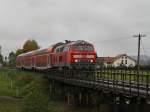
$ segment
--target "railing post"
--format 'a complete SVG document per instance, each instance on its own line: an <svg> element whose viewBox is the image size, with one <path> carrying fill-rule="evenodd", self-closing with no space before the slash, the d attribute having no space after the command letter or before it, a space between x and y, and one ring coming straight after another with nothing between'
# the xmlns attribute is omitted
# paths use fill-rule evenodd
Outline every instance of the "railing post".
<svg viewBox="0 0 150 112"><path fill-rule="evenodd" d="M131 79L132 81L131 77L131 73L130 71L129 75L130 87L130 97L131 95Z"/></svg>
<svg viewBox="0 0 150 112"><path fill-rule="evenodd" d="M123 76L123 92L125 90L124 87L125 78L125 74L126 73L122 72Z"/></svg>
<svg viewBox="0 0 150 112"><path fill-rule="evenodd" d="M110 70L108 70L107 77L108 88L109 90L109 76Z"/></svg>
<svg viewBox="0 0 150 112"><path fill-rule="evenodd" d="M137 82L138 94L138 98L139 96L139 73L138 71L137 78Z"/></svg>
<svg viewBox="0 0 150 112"><path fill-rule="evenodd" d="M123 74L121 69L121 72L119 74L121 77L121 81L122 91L123 89Z"/></svg>
<svg viewBox="0 0 150 112"><path fill-rule="evenodd" d="M116 74L114 70L113 73L114 71L113 76L113 88L115 91L115 74Z"/></svg>
<svg viewBox="0 0 150 112"><path fill-rule="evenodd" d="M147 99L149 96L149 92L148 94L149 90L149 76L150 75L146 74L146 93Z"/></svg>
<svg viewBox="0 0 150 112"><path fill-rule="evenodd" d="M96 76L94 71L89 71L92 72L93 76L93 80L95 81L96 80Z"/></svg>
<svg viewBox="0 0 150 112"><path fill-rule="evenodd" d="M104 81L106 77L105 78L106 72L108 69L105 69L104 72Z"/></svg>
<svg viewBox="0 0 150 112"><path fill-rule="evenodd" d="M99 75L98 79L101 79L102 69L99 71L98 72L98 77Z"/></svg>
<svg viewBox="0 0 150 112"><path fill-rule="evenodd" d="M102 78L103 88L104 86L104 81L105 71L105 67L104 70L102 73Z"/></svg>
<svg viewBox="0 0 150 112"><path fill-rule="evenodd" d="M142 76L141 82L143 83L144 81L143 82L144 71L141 72Z"/></svg>
<svg viewBox="0 0 150 112"><path fill-rule="evenodd" d="M112 81L113 77L113 70L111 70L111 78L110 78Z"/></svg>

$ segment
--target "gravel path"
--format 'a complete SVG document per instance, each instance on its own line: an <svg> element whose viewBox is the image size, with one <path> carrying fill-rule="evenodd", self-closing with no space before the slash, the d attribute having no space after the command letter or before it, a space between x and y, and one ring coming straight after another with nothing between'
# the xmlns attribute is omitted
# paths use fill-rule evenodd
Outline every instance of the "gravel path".
<svg viewBox="0 0 150 112"><path fill-rule="evenodd" d="M18 98L7 96L0 96L0 99L5 99L9 100L18 101L21 99L19 98Z"/></svg>

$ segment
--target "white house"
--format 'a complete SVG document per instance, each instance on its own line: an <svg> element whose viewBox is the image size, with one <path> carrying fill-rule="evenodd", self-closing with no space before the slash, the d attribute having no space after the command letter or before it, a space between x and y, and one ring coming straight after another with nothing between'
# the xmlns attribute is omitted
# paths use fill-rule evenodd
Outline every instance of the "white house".
<svg viewBox="0 0 150 112"><path fill-rule="evenodd" d="M99 60L102 61L105 67L109 67L109 66L113 67L124 66L128 67L132 67L136 66L136 60L135 60L129 56L126 55L128 54L120 54L122 55L118 55L115 57L99 57Z"/></svg>

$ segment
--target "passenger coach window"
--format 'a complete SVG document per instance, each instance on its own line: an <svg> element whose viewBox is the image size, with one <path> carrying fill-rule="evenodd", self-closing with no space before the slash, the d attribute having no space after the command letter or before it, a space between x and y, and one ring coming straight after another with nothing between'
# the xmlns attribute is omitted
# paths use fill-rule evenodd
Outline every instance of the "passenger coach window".
<svg viewBox="0 0 150 112"><path fill-rule="evenodd" d="M55 52L60 53L58 52L63 52L64 48L65 47L60 47L56 49Z"/></svg>

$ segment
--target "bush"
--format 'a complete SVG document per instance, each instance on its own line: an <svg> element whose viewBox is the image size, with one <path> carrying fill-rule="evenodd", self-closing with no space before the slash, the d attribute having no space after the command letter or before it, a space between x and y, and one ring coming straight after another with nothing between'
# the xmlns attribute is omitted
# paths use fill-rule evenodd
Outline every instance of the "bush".
<svg viewBox="0 0 150 112"><path fill-rule="evenodd" d="M21 75L17 77L16 84L17 86L22 87L30 83L34 80L34 76L26 74L19 74Z"/></svg>
<svg viewBox="0 0 150 112"><path fill-rule="evenodd" d="M33 73L21 72L19 76L16 79L16 83L15 83L17 87L22 91L20 91L21 93L21 97L23 97L23 112L48 112L48 101L49 99L48 94L49 84L48 79L44 78L41 76L35 73Z"/></svg>
<svg viewBox="0 0 150 112"><path fill-rule="evenodd" d="M25 86L24 86L22 90L23 90L22 93L23 91L23 95L25 95L31 92L36 90L37 91L44 93L42 94L47 94L49 89L49 85L48 80L38 76L36 76L36 77L33 81L29 83Z"/></svg>

